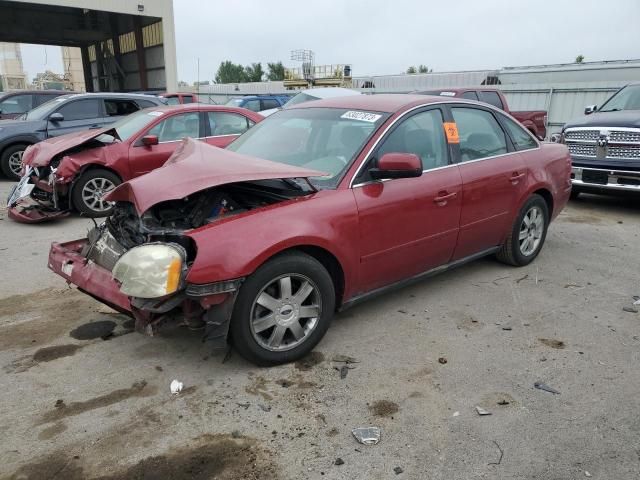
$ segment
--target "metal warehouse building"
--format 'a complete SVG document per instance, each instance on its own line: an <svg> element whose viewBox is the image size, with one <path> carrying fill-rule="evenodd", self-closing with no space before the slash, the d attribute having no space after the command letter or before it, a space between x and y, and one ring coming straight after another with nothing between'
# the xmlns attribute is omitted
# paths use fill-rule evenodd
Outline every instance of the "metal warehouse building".
<svg viewBox="0 0 640 480"><path fill-rule="evenodd" d="M58 0L54 1L38 0L0 0L0 42L26 43L77 47L81 49L86 91L112 91L173 90L177 89L177 69L173 9L172 0Z"/></svg>

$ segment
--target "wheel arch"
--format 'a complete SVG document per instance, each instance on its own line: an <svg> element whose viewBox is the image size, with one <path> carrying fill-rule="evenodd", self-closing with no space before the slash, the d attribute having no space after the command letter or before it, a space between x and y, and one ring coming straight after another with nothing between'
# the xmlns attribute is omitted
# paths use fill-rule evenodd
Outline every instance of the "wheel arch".
<svg viewBox="0 0 640 480"><path fill-rule="evenodd" d="M343 266L336 256L332 252L321 246L310 244L300 244L287 247L275 252L263 259L254 271L266 262L284 254L298 251L306 254L312 257L320 263L327 270L333 281L335 293L336 305L337 310L342 303L345 290L345 274Z"/></svg>
<svg viewBox="0 0 640 480"><path fill-rule="evenodd" d="M547 206L550 220L553 216L554 210L554 201L552 193L546 188L542 187L535 190L530 193L533 194L537 194L543 198Z"/></svg>

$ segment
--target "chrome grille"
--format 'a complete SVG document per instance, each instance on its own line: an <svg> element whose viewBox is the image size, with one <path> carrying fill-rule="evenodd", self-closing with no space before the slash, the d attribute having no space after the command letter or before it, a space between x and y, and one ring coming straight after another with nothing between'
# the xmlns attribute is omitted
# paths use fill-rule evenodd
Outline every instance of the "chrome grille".
<svg viewBox="0 0 640 480"><path fill-rule="evenodd" d="M596 157L596 145L582 144L578 143L574 144L570 143L567 146L571 155L574 155L582 157Z"/></svg>
<svg viewBox="0 0 640 480"><path fill-rule="evenodd" d="M591 141L596 142L599 137L599 130L575 130L566 132L565 137L565 141Z"/></svg>
<svg viewBox="0 0 640 480"><path fill-rule="evenodd" d="M622 158L631 159L640 159L640 145L636 146L617 146L609 145L607 151L607 158L614 158L618 159Z"/></svg>
<svg viewBox="0 0 640 480"><path fill-rule="evenodd" d="M640 131L628 131L616 130L610 132L609 137L611 142L630 143L640 143Z"/></svg>

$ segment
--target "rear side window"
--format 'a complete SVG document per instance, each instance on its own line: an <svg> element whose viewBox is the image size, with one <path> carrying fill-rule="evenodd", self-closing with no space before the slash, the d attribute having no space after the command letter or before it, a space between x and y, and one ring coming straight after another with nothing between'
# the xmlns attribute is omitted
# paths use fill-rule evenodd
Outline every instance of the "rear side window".
<svg viewBox="0 0 640 480"><path fill-rule="evenodd" d="M169 97L165 100L167 100L167 105L179 105L180 103L180 101L178 97Z"/></svg>
<svg viewBox="0 0 640 480"><path fill-rule="evenodd" d="M156 107L158 105L148 100L136 100L136 102L140 108L141 109Z"/></svg>
<svg viewBox="0 0 640 480"><path fill-rule="evenodd" d="M479 100L477 95L475 91L467 91L462 94L461 97L466 99L478 101Z"/></svg>
<svg viewBox="0 0 640 480"><path fill-rule="evenodd" d="M254 99L255 100L250 100L246 102L242 107L251 110L255 112L259 112L260 110L260 100Z"/></svg>
<svg viewBox="0 0 640 480"><path fill-rule="evenodd" d="M182 97L183 101L184 104L193 103L193 97L189 95L186 95Z"/></svg>
<svg viewBox="0 0 640 480"><path fill-rule="evenodd" d="M278 108L281 106L280 105L277 100L273 99L264 99L266 100L262 100L262 110L272 109L274 108Z"/></svg>
<svg viewBox="0 0 640 480"><path fill-rule="evenodd" d="M469 161L493 156L507 153L507 144L505 134L495 118L490 112L483 110L471 108L452 108L452 112L458 131L460 139L461 162Z"/></svg>
<svg viewBox="0 0 640 480"><path fill-rule="evenodd" d="M480 100L484 102L492 105L500 109L504 110L503 104L497 92L493 91L480 91Z"/></svg>
<svg viewBox="0 0 640 480"><path fill-rule="evenodd" d="M244 133L249 127L246 117L237 114L225 112L207 112L210 131L210 136L232 135Z"/></svg>
<svg viewBox="0 0 640 480"><path fill-rule="evenodd" d="M501 116L502 122L510 136L516 150L525 150L535 148L539 145L536 142L524 127L505 116Z"/></svg>
<svg viewBox="0 0 640 480"><path fill-rule="evenodd" d="M63 105L57 112L62 114L64 117L64 121L68 121L88 119L93 119L102 117L99 99L82 99L80 100L72 101Z"/></svg>
<svg viewBox="0 0 640 480"><path fill-rule="evenodd" d="M28 94L18 95L11 96L0 102L0 109L2 113L9 114L19 114L24 113L30 110L33 107L32 100L33 102L32 95Z"/></svg>
<svg viewBox="0 0 640 480"><path fill-rule="evenodd" d="M139 108L135 102L129 100L107 99L104 100L105 106L106 116L125 116L135 112L139 110Z"/></svg>

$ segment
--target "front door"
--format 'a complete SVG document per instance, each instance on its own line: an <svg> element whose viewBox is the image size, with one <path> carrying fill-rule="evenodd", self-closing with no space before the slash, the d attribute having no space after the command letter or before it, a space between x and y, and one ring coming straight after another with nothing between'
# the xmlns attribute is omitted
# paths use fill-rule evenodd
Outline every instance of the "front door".
<svg viewBox="0 0 640 480"><path fill-rule="evenodd" d="M505 239L505 235L509 230L514 211L525 187L526 179L525 165L520 155L510 145L504 131L491 111L480 107L460 106L452 106L451 111L459 133L459 166L462 179L462 209L458 244L453 259L459 259L501 245Z"/></svg>
<svg viewBox="0 0 640 480"><path fill-rule="evenodd" d="M160 167L166 162L173 153L182 139L187 137L198 138L202 136L200 129L200 112L186 112L173 115L162 120L150 129L134 142L130 150L129 160L132 177L138 176ZM151 146L142 145L141 138L148 135L154 135L158 137L159 144Z"/></svg>
<svg viewBox="0 0 640 480"><path fill-rule="evenodd" d="M91 98L84 98L86 99L70 100L66 101L55 113L59 113L63 115L63 120L59 121L48 121L47 133L49 137L53 137L84 130L102 128L104 121L102 107L102 100Z"/></svg>
<svg viewBox="0 0 640 480"><path fill-rule="evenodd" d="M449 262L456 244L461 206L461 181L458 167L450 163L449 148L443 132L443 116L440 108L430 108L414 114L397 125L382 141L355 182L353 189L359 213L361 255L360 260L360 293L372 290L418 274ZM393 152L415 153L421 158L424 170L421 177L372 182L366 171L375 167L377 159L384 154Z"/></svg>

